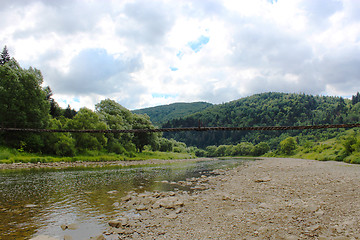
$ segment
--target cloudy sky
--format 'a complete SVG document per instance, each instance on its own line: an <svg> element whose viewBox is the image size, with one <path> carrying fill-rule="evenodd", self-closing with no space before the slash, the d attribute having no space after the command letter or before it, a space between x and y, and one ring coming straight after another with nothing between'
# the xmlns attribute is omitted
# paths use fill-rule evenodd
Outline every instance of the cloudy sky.
<svg viewBox="0 0 360 240"><path fill-rule="evenodd" d="M130 110L176 102L204 101L214 103L221 103L258 93L271 91L339 96L349 97L360 90L360 1L354 0L130 0L0 0L0 47L7 46L11 55L25 68L32 66L41 70L46 84L52 88L55 98L62 107L69 105L77 109L85 106L91 108L102 99L111 98Z"/></svg>

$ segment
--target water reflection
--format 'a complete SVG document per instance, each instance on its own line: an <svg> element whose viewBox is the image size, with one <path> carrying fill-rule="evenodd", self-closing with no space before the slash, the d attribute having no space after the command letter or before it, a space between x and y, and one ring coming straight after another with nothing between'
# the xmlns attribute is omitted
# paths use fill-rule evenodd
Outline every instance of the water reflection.
<svg viewBox="0 0 360 240"><path fill-rule="evenodd" d="M103 218L113 214L116 209L116 203L130 191L142 192L147 191L167 191L175 189L190 190L167 182L175 182L202 175L209 175L212 170L220 168L231 168L240 164L245 160L229 159L228 160L200 161L178 163L162 165L119 167L75 168L63 170L47 169L7 171L0 172L0 235L0 239L29 239L35 235L44 234L57 237L62 239L65 234L71 236L75 239L87 239L100 233L107 227ZM63 224L70 224L78 223L78 230L64 231L59 227Z"/></svg>

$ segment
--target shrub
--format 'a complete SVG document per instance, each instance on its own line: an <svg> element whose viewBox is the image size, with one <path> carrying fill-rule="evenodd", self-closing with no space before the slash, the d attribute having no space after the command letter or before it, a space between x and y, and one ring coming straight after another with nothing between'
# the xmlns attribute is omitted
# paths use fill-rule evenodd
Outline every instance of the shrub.
<svg viewBox="0 0 360 240"><path fill-rule="evenodd" d="M280 146L281 152L287 155L289 155L293 154L296 148L297 148L297 144L295 138L293 137L289 137L284 140L280 142Z"/></svg>

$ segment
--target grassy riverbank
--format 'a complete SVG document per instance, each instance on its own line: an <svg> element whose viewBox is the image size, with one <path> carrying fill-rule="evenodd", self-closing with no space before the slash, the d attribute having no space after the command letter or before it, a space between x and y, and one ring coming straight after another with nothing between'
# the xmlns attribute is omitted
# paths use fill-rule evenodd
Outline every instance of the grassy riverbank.
<svg viewBox="0 0 360 240"><path fill-rule="evenodd" d="M194 154L188 153L161 152L144 151L140 153L134 153L126 155L122 155L110 153L105 153L93 151L85 153L85 154L72 157L50 156L32 153L27 153L19 151L15 149L6 148L2 147L0 150L0 163L5 163L9 164L14 163L33 163L68 162L75 162L79 161L86 162L96 162L119 161L132 161L154 159L188 159L195 158Z"/></svg>

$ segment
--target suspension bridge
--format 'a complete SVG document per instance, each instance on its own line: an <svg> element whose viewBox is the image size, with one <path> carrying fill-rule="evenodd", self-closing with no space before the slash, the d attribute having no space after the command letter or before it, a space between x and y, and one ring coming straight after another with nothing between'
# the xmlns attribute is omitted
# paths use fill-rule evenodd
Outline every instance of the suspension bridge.
<svg viewBox="0 0 360 240"><path fill-rule="evenodd" d="M340 124L318 125L294 126L266 126L244 127L202 127L200 123L198 127L169 128L156 128L152 129L148 128L144 129L44 129L22 128L14 128L0 127L0 131L13 132L33 132L37 133L46 132L59 132L82 133L140 133L163 132L172 132L195 131L257 131L273 131L296 130L321 129L347 128L353 128L360 127L360 123L356 123L352 124Z"/></svg>

